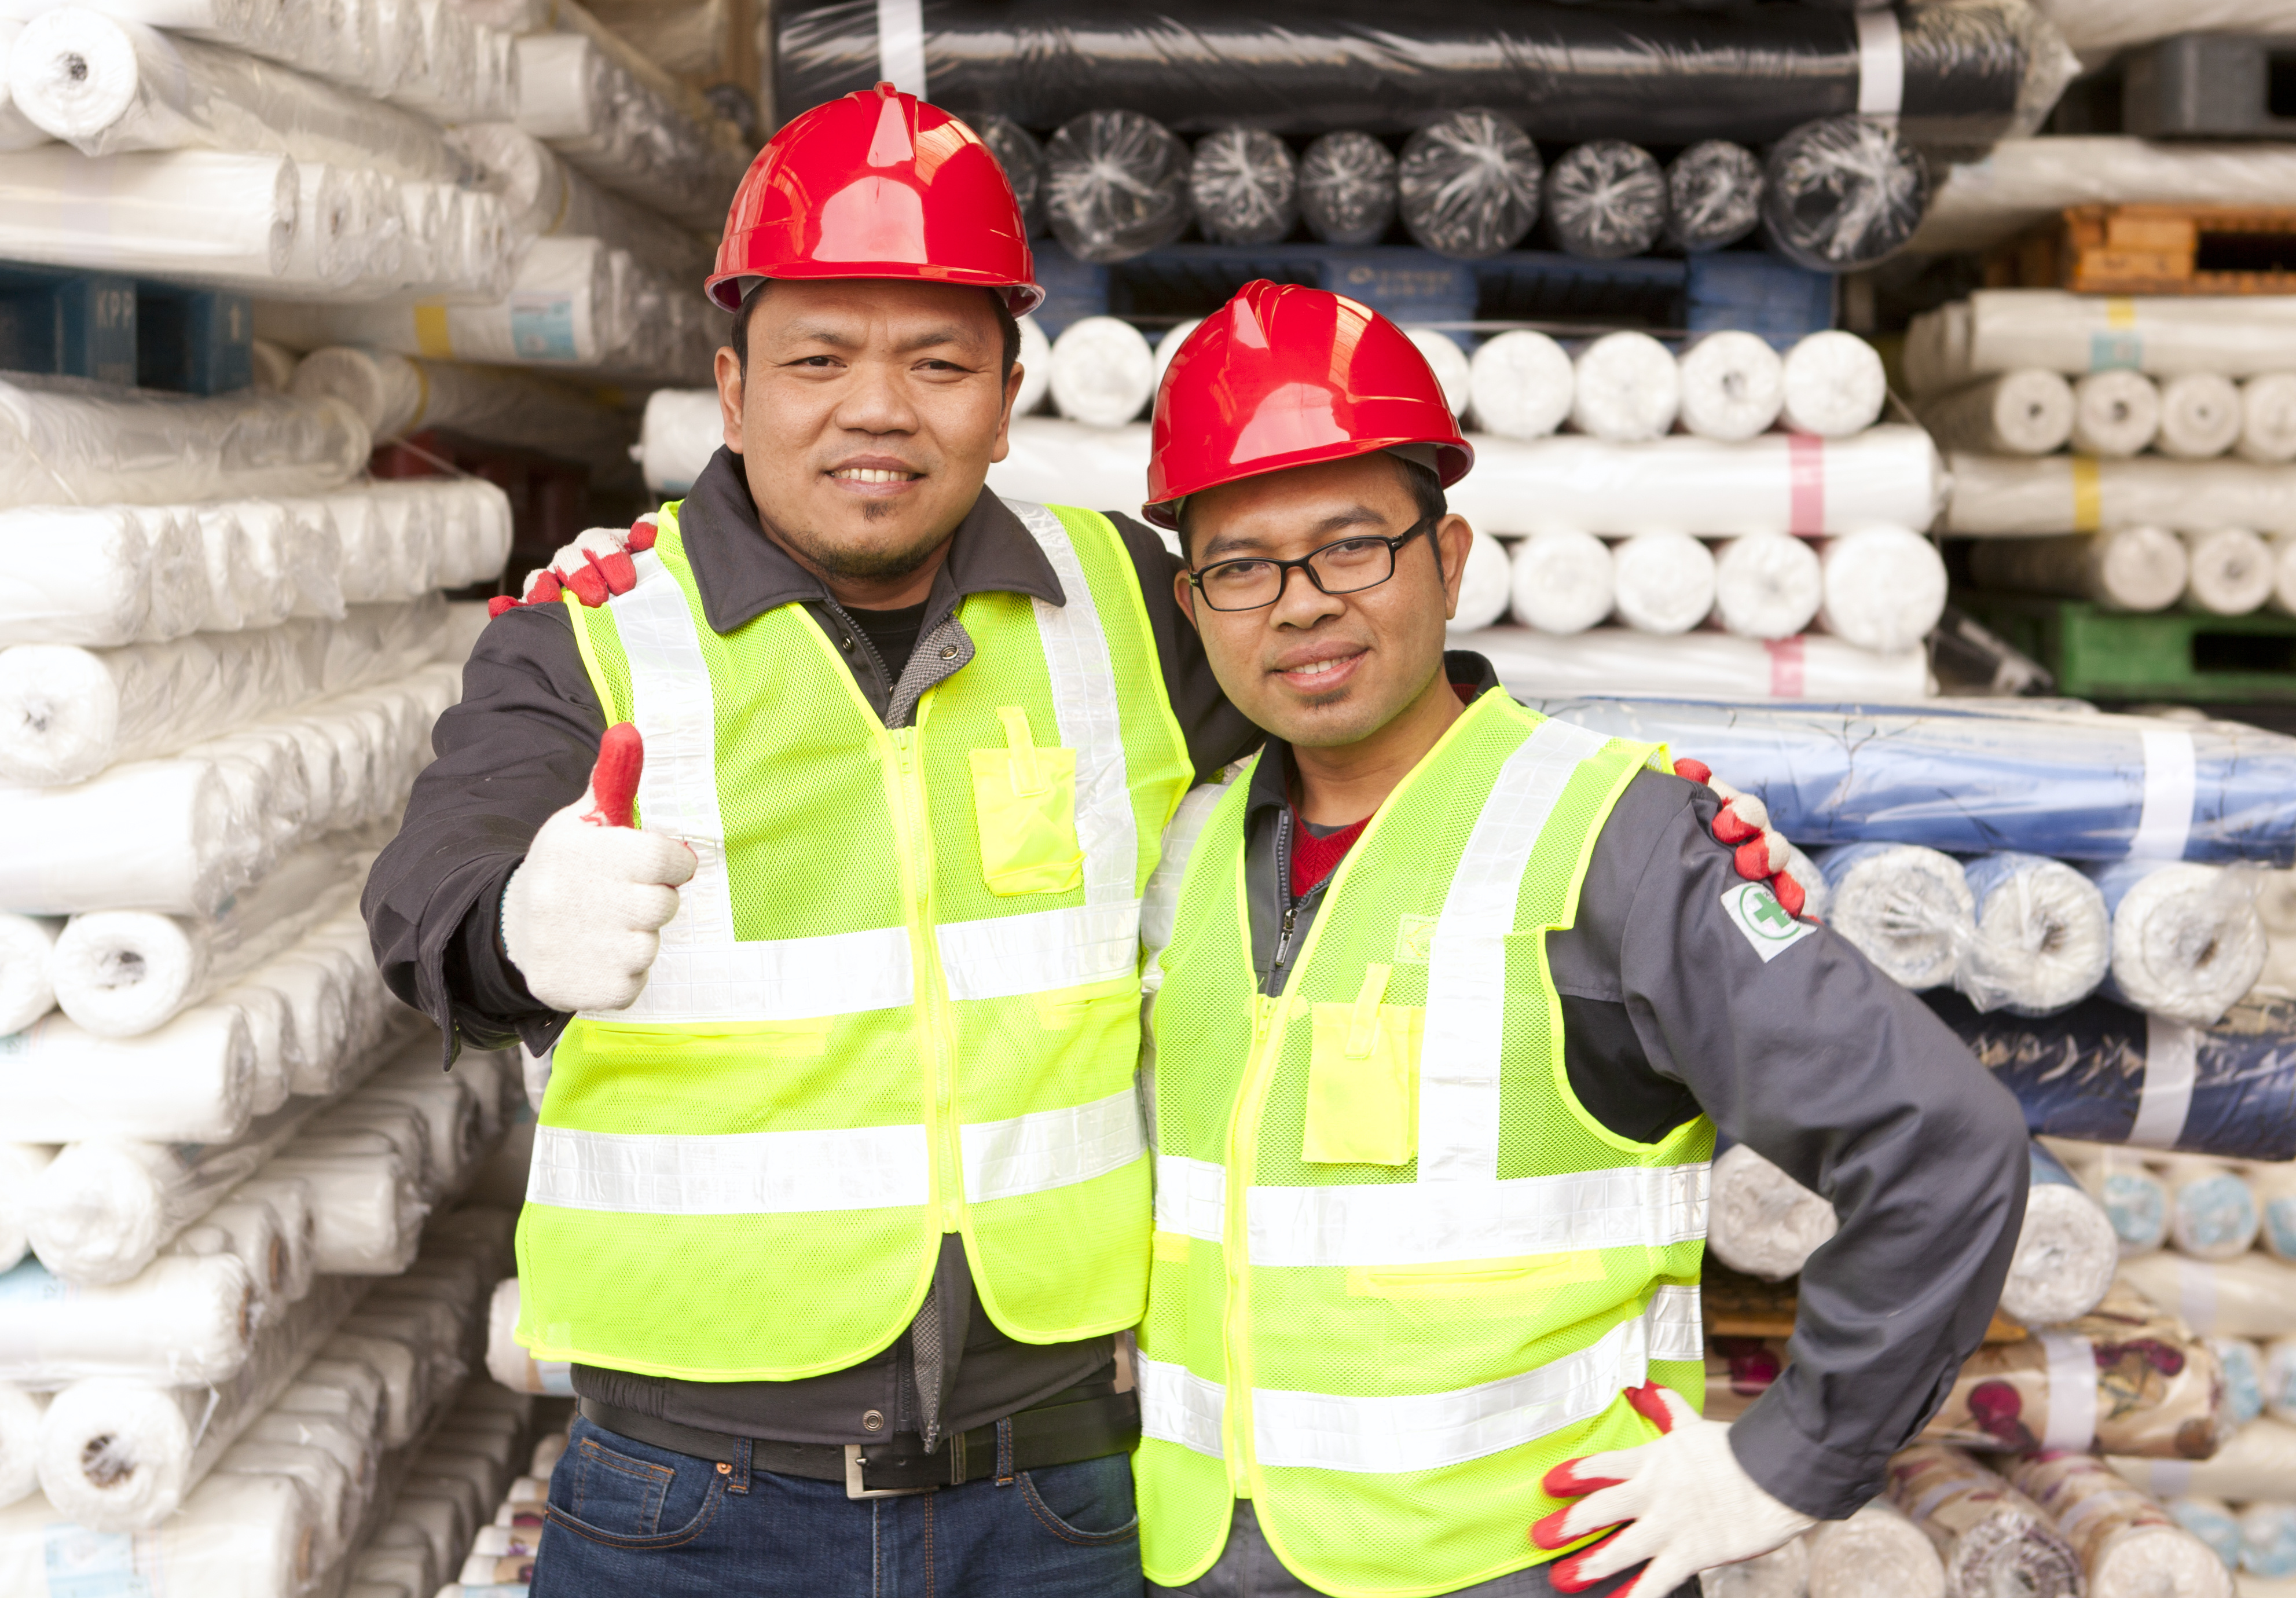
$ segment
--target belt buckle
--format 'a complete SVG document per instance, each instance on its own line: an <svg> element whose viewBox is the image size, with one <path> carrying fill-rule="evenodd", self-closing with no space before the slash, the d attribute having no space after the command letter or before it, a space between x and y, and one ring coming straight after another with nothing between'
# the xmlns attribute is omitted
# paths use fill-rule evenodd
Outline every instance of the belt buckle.
<svg viewBox="0 0 2296 1598"><path fill-rule="evenodd" d="M846 1496L850 1500L877 1499L919 1495L936 1491L932 1486L898 1488L870 1488L865 1486L862 1445L844 1445Z"/></svg>

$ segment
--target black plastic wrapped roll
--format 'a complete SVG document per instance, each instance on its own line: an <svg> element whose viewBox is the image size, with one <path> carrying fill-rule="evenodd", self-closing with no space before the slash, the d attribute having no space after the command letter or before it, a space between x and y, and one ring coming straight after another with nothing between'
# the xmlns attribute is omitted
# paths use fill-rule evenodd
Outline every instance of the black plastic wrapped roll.
<svg viewBox="0 0 2296 1598"><path fill-rule="evenodd" d="M996 158L1012 184L1029 235L1040 235L1046 229L1044 151L1035 137L1010 119L998 115L965 113L963 118Z"/></svg>
<svg viewBox="0 0 2296 1598"><path fill-rule="evenodd" d="M1417 131L1405 145L1398 168L1398 199L1403 220L1413 238L1423 247L1453 258L1473 259L1492 256L1514 246L1538 219L1542 164L1536 147L1517 124L1492 111L1472 109L1456 111Z"/></svg>
<svg viewBox="0 0 2296 1598"><path fill-rule="evenodd" d="M2023 0L1938 0L1861 15L1809 6L1764 4L1691 12L1642 4L1450 0L1440 5L1398 7L1389 0L1168 0L1141 6L1108 0L920 0L924 94L940 104L991 106L1030 128L1053 128L1094 109L1127 106L1189 136L1234 124L1301 139L1344 128L1400 135L1462 104L1502 107L1536 138L1566 143L1613 136L1651 145L1681 145L1715 137L1766 144L1808 120L1862 111L1903 116L1907 137L1923 144L1986 143L2038 122L2059 86L2062 44ZM882 58L877 0L787 0L775 6L775 107L783 118L895 74Z"/></svg>
<svg viewBox="0 0 2296 1598"><path fill-rule="evenodd" d="M1078 259L1096 262L1119 261L1175 242L1186 229L1191 217L1188 192L1189 151L1176 135L1151 119L1128 110L1089 112L1061 127L1046 145L1046 204L1051 228L1062 245Z"/></svg>
<svg viewBox="0 0 2296 1598"><path fill-rule="evenodd" d="M1759 224L1764 184L1761 163L1743 146L1724 140L1706 140L1684 150L1668 167L1669 211L1666 234L1670 242L1690 254L1720 249L1746 236Z"/></svg>
<svg viewBox="0 0 2296 1598"><path fill-rule="evenodd" d="M1657 242L1667 222L1669 201L1667 178L1656 160L1639 147L1620 139L1596 140L1573 147L1546 170L1542 190L1546 225L1561 249L1574 256L1609 259L1641 254Z"/></svg>
<svg viewBox="0 0 2296 1598"><path fill-rule="evenodd" d="M1796 129L1773 147L1765 164L1762 225L1764 241L1772 250L1800 266L1821 272L1842 273L1872 266L1901 250L1919 225L1931 192L1924 158L1886 123L1870 117L1833 117Z"/></svg>
<svg viewBox="0 0 2296 1598"><path fill-rule="evenodd" d="M2277 1161L2296 1157L2296 1003L2276 999L2245 999L2213 1027L2194 1028L2159 1020L2098 996L2046 1018L2021 1017L1999 1011L1980 1013L1961 994L1942 987L1919 996L2018 1100L2030 1131L2038 1135L2161 1148L2226 1158Z"/></svg>
<svg viewBox="0 0 2296 1598"><path fill-rule="evenodd" d="M1324 135L1308 147L1300 165L1300 204L1304 219L1316 238L1328 244L1357 246L1377 242L1393 222L1397 207L1397 160L1383 143L1368 135L1354 130Z"/></svg>
<svg viewBox="0 0 2296 1598"><path fill-rule="evenodd" d="M1233 127L1214 130L1196 142L1190 169L1189 192L1197 225L1208 240L1231 245L1263 244L1278 241L1289 234L1299 217L1297 163L1281 138L1257 129Z"/></svg>

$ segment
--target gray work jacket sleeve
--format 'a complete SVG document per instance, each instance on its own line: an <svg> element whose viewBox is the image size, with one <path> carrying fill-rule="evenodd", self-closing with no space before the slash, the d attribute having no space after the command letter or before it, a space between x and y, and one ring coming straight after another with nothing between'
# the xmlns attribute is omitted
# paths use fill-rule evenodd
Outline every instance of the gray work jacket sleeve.
<svg viewBox="0 0 2296 1598"><path fill-rule="evenodd" d="M1719 801L1711 791L1669 775L1638 774L1603 837L1622 842L1582 898L1579 926L1553 941L1584 939L1587 947L1555 961L1567 1011L1620 1009L1652 1073L1684 1085L1726 1135L1749 1145L1834 1205L1841 1229L1805 1266L1788 1369L1732 1430L1733 1451L1756 1481L1782 1501L1819 1518L1844 1517L1881 1489L1887 1456L1909 1442L1946 1396L1959 1364L1977 1348L1997 1304L2022 1219L2030 1144L2017 1104L1931 1012L1829 930L1812 925L1781 945L1774 917L1743 924L1726 904L1742 886L1728 850L1708 830ZM1586 955L1608 947L1617 951L1614 971Z"/></svg>

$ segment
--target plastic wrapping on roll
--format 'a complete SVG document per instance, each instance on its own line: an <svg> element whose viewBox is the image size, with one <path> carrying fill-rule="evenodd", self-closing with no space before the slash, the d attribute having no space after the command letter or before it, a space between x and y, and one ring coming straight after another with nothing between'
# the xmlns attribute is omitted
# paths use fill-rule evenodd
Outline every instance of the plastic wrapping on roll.
<svg viewBox="0 0 2296 1598"><path fill-rule="evenodd" d="M659 389L647 397L640 434L639 448L645 483L651 492L670 497L683 496L723 443L723 421L717 389ZM1038 378L1038 363L1029 362L1029 379Z"/></svg>
<svg viewBox="0 0 2296 1598"><path fill-rule="evenodd" d="M2267 463L2284 463L2296 459L2296 373L2283 372L2255 376L2241 386L2242 427L2234 449L2243 459Z"/></svg>
<svg viewBox="0 0 2296 1598"><path fill-rule="evenodd" d="M32 148L49 141L50 136L13 105L5 71L14 38L20 35L25 22L13 17L0 18L0 152Z"/></svg>
<svg viewBox="0 0 2296 1598"><path fill-rule="evenodd" d="M2119 1258L2118 1240L2111 1220L2065 1167L2038 1143L2030 1150L2030 1178L2025 1214L2001 1299L2003 1312L2026 1324L2055 1325L2088 1315L2104 1300L2112 1286Z"/></svg>
<svg viewBox="0 0 2296 1598"><path fill-rule="evenodd" d="M1417 243L1447 258L1482 259L1512 248L1526 234L1539 215L1542 167L1537 149L1517 123L1496 111L1471 109L1454 111L1417 129L1404 145L1397 173L1398 208L1405 225Z"/></svg>
<svg viewBox="0 0 2296 1598"><path fill-rule="evenodd" d="M87 270L164 277L255 293L273 292L288 273L299 224L299 179L295 162L280 156L187 149L88 159L61 143L0 155L0 258Z"/></svg>
<svg viewBox="0 0 2296 1598"><path fill-rule="evenodd" d="M162 1256L128 1282L101 1288L70 1288L29 1258L0 1279L0 1381L50 1389L86 1378L112 1377L176 1384L226 1380L244 1364L255 1330L257 1294L245 1264L230 1253L207 1256Z"/></svg>
<svg viewBox="0 0 2296 1598"><path fill-rule="evenodd" d="M1480 532L1473 535L1463 575L1455 613L1449 625L1460 632L1470 633L1492 627L1507 614L1510 603L1513 573L1506 550L1497 539Z"/></svg>
<svg viewBox="0 0 2296 1598"><path fill-rule="evenodd" d="M2230 1508L2220 1501L2202 1496L2165 1498L2163 1506L2180 1526L2208 1545L2228 1569L2239 1569L2242 1543L2240 1522Z"/></svg>
<svg viewBox="0 0 2296 1598"><path fill-rule="evenodd" d="M1455 414L1464 414L1471 400L1472 370L1468 356L1453 336L1438 329L1416 327L1406 330L1408 340L1428 363L1447 406Z"/></svg>
<svg viewBox="0 0 2296 1598"><path fill-rule="evenodd" d="M597 184L539 140L510 123L478 123L457 127L452 135L500 188L505 222L512 232L523 237L586 236L610 240L661 271L691 275L706 270L710 255L697 235L668 225L659 214Z"/></svg>
<svg viewBox="0 0 2296 1598"><path fill-rule="evenodd" d="M2049 25L2025 4L1913 4L1890 29L1821 7L1662 11L1639 6L1599 8L1482 0L1408 14L1359 0L1340 5L1287 0L1242 12L1199 0L1079 16L1072 4L930 0L920 8L919 82L939 103L991 106L1029 127L1051 127L1101 105L1125 104L1187 134L1236 121L1297 137L1350 127L1403 134L1461 104L1521 107L1535 137L1563 143L1610 136L1672 145L1713 137L1766 143L1808 119L1867 106L1900 114L1912 138L1968 146L2038 126L2075 64ZM883 76L879 12L863 0L813 0L776 12L775 104L793 110L868 87Z"/></svg>
<svg viewBox="0 0 2296 1598"><path fill-rule="evenodd" d="M694 228L717 229L746 164L743 152L727 148L590 38L579 33L544 33L518 39L516 45L520 93L513 118L521 128L545 142L604 186Z"/></svg>
<svg viewBox="0 0 2296 1598"><path fill-rule="evenodd" d="M1569 416L1574 395L1575 374L1571 359L1550 336L1531 330L1515 329L1499 333L1479 345L1470 360L1471 406L1474 425L1481 430L1516 439L1538 438L1552 433Z"/></svg>
<svg viewBox="0 0 2296 1598"><path fill-rule="evenodd" d="M1865 431L1879 419L1888 395L1882 359L1871 345L1856 335L1833 329L1808 334L1796 342L1784 359L1781 420L1790 430L1838 439Z"/></svg>
<svg viewBox="0 0 2296 1598"><path fill-rule="evenodd" d="M2226 1414L2235 1430L2255 1420L2264 1410L2264 1355L2258 1344L2249 1339L2218 1337L2207 1340L2225 1374Z"/></svg>
<svg viewBox="0 0 2296 1598"><path fill-rule="evenodd" d="M2197 1332L2206 1335L2271 1339L2282 1334L2296 1315L2296 1267L2256 1251L2215 1261L2195 1259L2172 1250L2126 1259L2122 1275L2156 1302L2171 1307Z"/></svg>
<svg viewBox="0 0 2296 1598"><path fill-rule="evenodd" d="M1828 118L1794 129L1771 149L1765 163L1761 222L1763 238L1771 249L1800 266L1824 273L1841 273L1873 266L1905 248L1919 226L1930 193L1927 165L1920 152L1906 141L1901 126L1873 117L1850 115Z"/></svg>
<svg viewBox="0 0 2296 1598"><path fill-rule="evenodd" d="M1804 1538L1809 1555L1808 1598L1944 1598L1944 1574L1939 1557L1927 1537L1898 1510L1883 1498L1868 1502L1846 1520L1819 1522Z"/></svg>
<svg viewBox="0 0 2296 1598"><path fill-rule="evenodd" d="M2039 1598L2079 1598L2084 1577L2078 1558L2040 1507L1962 1451L1935 1444L1918 1444L1892 1456L1888 1470L1888 1498L1929 1536L1944 1565L1948 1598L1981 1598L2007 1589Z"/></svg>
<svg viewBox="0 0 2296 1598"><path fill-rule="evenodd" d="M0 1141L0 1273L14 1267L29 1249L24 1225L24 1202L33 1183L55 1155L57 1150L43 1144Z"/></svg>
<svg viewBox="0 0 2296 1598"><path fill-rule="evenodd" d="M964 112L961 119L972 128L995 157L1013 187L1028 234L1039 235L1046 228L1045 158L1042 145L1027 130L1006 117L991 113Z"/></svg>
<svg viewBox="0 0 2296 1598"><path fill-rule="evenodd" d="M2254 1193L2239 1174L2215 1162L2194 1159L2179 1159L2169 1161L2170 1238L2178 1251L2199 1259L2225 1259L2246 1253L2257 1241L2260 1218Z"/></svg>
<svg viewBox="0 0 2296 1598"><path fill-rule="evenodd" d="M1676 756L1697 758L1764 800L1775 829L1806 847L1875 840L1900 840L1961 855L2006 848L2069 859L2116 860L2137 852L2152 858L2285 863L2296 858L2296 818L2286 815L2285 796L2296 783L2296 741L2236 723L2172 723L2041 702L1992 701L1891 705L1878 694L1855 705L1748 706L1687 694L1669 700L1549 699L1533 707L1612 735L1669 744Z"/></svg>
<svg viewBox="0 0 2296 1598"><path fill-rule="evenodd" d="M1621 541L1612 549L1614 602L1620 619L1639 632L1661 635L1681 634L1698 625L1713 608L1716 581L1714 559L1704 545L1683 533L1644 533Z"/></svg>
<svg viewBox="0 0 2296 1598"><path fill-rule="evenodd" d="M1319 241L1332 244L1356 246L1378 242L1394 220L1398 205L1396 158L1382 143L1365 133L1349 129L1325 134L1307 147L1299 171L1299 205L1308 226Z"/></svg>
<svg viewBox="0 0 2296 1598"><path fill-rule="evenodd" d="M1801 1539L1794 1539L1763 1555L1703 1572L1697 1578L1702 1598L1806 1598L1808 1577L1808 1553Z"/></svg>
<svg viewBox="0 0 2296 1598"><path fill-rule="evenodd" d="M2217 1026L2201 1028L2136 1012L2099 996L2054 1016L2039 1020L1976 1013L1960 996L1931 993L1926 1001L2021 1102L2029 1127L2038 1134L2245 1160L2284 1160L2296 1156L2296 1009L2284 1001L2246 1001ZM2149 1220L2155 1240L2166 1228L2166 1213ZM2165 1193L2144 1201L2165 1210ZM2135 1172L2136 1187L2152 1186Z"/></svg>
<svg viewBox="0 0 2296 1598"><path fill-rule="evenodd" d="M2227 378L2212 372L2185 372L2172 377L2161 387L2161 413L2157 447L2161 453L2180 459L2209 459L2226 453L2241 438L2243 417L2239 389Z"/></svg>
<svg viewBox="0 0 2296 1598"><path fill-rule="evenodd" d="M2287 1501L2290 1481L2296 1479L2296 1426L2267 1417L2240 1428L2211 1457L2191 1460L2152 1459L2112 1454L2107 1462L2120 1474L2155 1495L2198 1494L2236 1501Z"/></svg>
<svg viewBox="0 0 2296 1598"><path fill-rule="evenodd" d="M2167 1182L2130 1151L2105 1145L2087 1151L2081 1166L2084 1185L2096 1197L2115 1233L2120 1254L2124 1258L2156 1250L2167 1243L2170 1201Z"/></svg>
<svg viewBox="0 0 2296 1598"><path fill-rule="evenodd" d="M2150 446L2160 430L2161 393L2150 379L2136 372L2118 368L2083 375L2073 387L2075 414L2069 439L2076 454L2118 459L2136 455Z"/></svg>
<svg viewBox="0 0 2296 1598"><path fill-rule="evenodd" d="M1913 244L1923 254L1977 250L2003 241L2070 208L2087 204L2278 206L2296 184L2296 152L2284 143L2259 141L2206 143L2112 135L2008 138L1980 160L1943 168L1929 214ZM2189 10L2177 13L2174 31L2205 30L2210 25Z"/></svg>
<svg viewBox="0 0 2296 1598"><path fill-rule="evenodd" d="M1611 547L1591 535L1573 530L1554 530L1519 542L1512 556L1511 606L1515 620L1529 627L1557 637L1584 633L1608 617L1613 606L1615 573Z"/></svg>
<svg viewBox="0 0 2296 1598"><path fill-rule="evenodd" d="M51 966L54 945L62 923L57 919L0 913L0 1037L20 1031L53 1007L54 995Z"/></svg>
<svg viewBox="0 0 2296 1598"><path fill-rule="evenodd" d="M59 1143L101 1137L195 1142L225 1141L239 1136L251 1117L254 1051L243 1018L234 1008L213 1004L188 1011L155 1032L133 1039L98 1039L55 1012L47 1015L0 1046L0 1121L17 1140Z"/></svg>
<svg viewBox="0 0 2296 1598"><path fill-rule="evenodd" d="M537 1362L513 1337L519 1312L519 1279L511 1276L498 1283L490 1299L486 1362L488 1372L498 1383L516 1392L563 1396L571 1395L570 1366L563 1362Z"/></svg>
<svg viewBox="0 0 2296 1598"><path fill-rule="evenodd" d="M2191 568L2184 542L2164 529L2135 527L2107 533L2067 535L2057 538L1994 538L1975 544L1970 551L1972 571L1981 587L2003 591L2056 594L2091 601L2104 610L2128 612L2155 612L2174 604L2184 593Z"/></svg>
<svg viewBox="0 0 2296 1598"><path fill-rule="evenodd" d="M2210 1546L2180 1526L2157 1502L2129 1485L2102 1461L2074 1449L2046 1449L2019 1460L2010 1470L2012 1481L2053 1516L2061 1535L2071 1545L2087 1575L2088 1598L2142 1598L2166 1592L2182 1598L2233 1598L2232 1575Z"/></svg>
<svg viewBox="0 0 2296 1598"><path fill-rule="evenodd" d="M2061 862L2033 855L2005 851L1973 857L1963 868L1975 904L1975 934L1954 981L1980 1010L2006 1009L2022 1015L2046 1015L2067 1008L2092 993L2105 976L2111 955L2111 922L2102 894L2089 879Z"/></svg>
<svg viewBox="0 0 2296 1598"><path fill-rule="evenodd" d="M1915 846L1874 842L1843 846L1818 852L1814 857L1831 889L1831 925L1893 980L1914 990L1934 987L1952 979L1974 940L1973 898L1959 864L1938 851Z"/></svg>
<svg viewBox="0 0 2296 1598"><path fill-rule="evenodd" d="M146 537L133 507L39 505L0 512L0 548L20 549L37 545L40 559L12 561L0 573L0 643L46 643L104 646L136 642L151 621L156 566L164 563Z"/></svg>
<svg viewBox="0 0 2296 1598"><path fill-rule="evenodd" d="M2263 967L2267 941L2254 907L2254 873L2202 865L2133 860L2089 866L2113 919L2108 995L2153 1014L2197 1026L2211 1026L2249 990Z"/></svg>
<svg viewBox="0 0 2296 1598"><path fill-rule="evenodd" d="M1902 527L1871 527L1826 541L1820 559L1824 594L1818 616L1825 631L1859 647L1883 654L1916 650L1940 619L1947 602L1948 577L1942 558L1929 540Z"/></svg>
<svg viewBox="0 0 2296 1598"><path fill-rule="evenodd" d="M1821 561L1807 540L1769 533L1728 540L1717 546L1715 561L1715 616L1726 631L1739 636L1779 642L1800 635L1816 617L1824 594Z"/></svg>
<svg viewBox="0 0 2296 1598"><path fill-rule="evenodd" d="M364 467L372 445L366 430L348 407L253 392L208 398L180 397L65 380L12 376L0 387L0 506L117 502L155 505L184 501L323 492L342 483Z"/></svg>
<svg viewBox="0 0 2296 1598"><path fill-rule="evenodd" d="M584 392L534 373L343 347L313 350L298 365L290 392L309 400L332 395L357 410L378 442L432 428L577 461L603 462L631 442L627 418ZM715 390L709 391L714 419Z"/></svg>
<svg viewBox="0 0 2296 1598"><path fill-rule="evenodd" d="M1046 145L1046 209L1052 230L1064 250L1081 261L1119 261L1171 243L1185 230L1191 217L1188 186L1191 153L1168 129L1132 110L1090 111L1059 126Z"/></svg>
<svg viewBox="0 0 2296 1598"><path fill-rule="evenodd" d="M2243 616L2261 608L2275 594L2279 563L2275 551L2255 534L2240 528L2221 528L2189 534L2185 539L2188 561L2187 582L2183 596L2183 609L2204 615Z"/></svg>
<svg viewBox="0 0 2296 1598"><path fill-rule="evenodd" d="M315 1197L315 1263L322 1273L351 1275L391 1275L404 1270L414 1256L425 1209L419 1194L420 1175L380 1131L338 1133L312 1131L291 1142L260 1170L263 1177L299 1176L308 1184Z"/></svg>
<svg viewBox="0 0 2296 1598"><path fill-rule="evenodd" d="M125 1590L168 1594L170 1598L292 1598L320 1573L310 1563L316 1515L304 1485L286 1475L234 1474L210 1476L184 1498L177 1513L134 1538L75 1528L41 1500L29 1501L0 1513L0 1586L12 1593L52 1595L85 1590L86 1580L132 1582Z"/></svg>
<svg viewBox="0 0 2296 1598"><path fill-rule="evenodd" d="M1865 697L1895 701L1917 697L1925 691L1927 657L1919 650L1895 656L1878 655L1821 635L1775 641L1748 639L1702 630L1666 637L1620 627L1600 627L1562 639L1525 627L1493 627L1466 643L1490 658L1502 683L1513 694L1554 702L1557 696L1617 693L1667 695L1716 692L1751 699Z"/></svg>
<svg viewBox="0 0 2296 1598"><path fill-rule="evenodd" d="M1270 243L1286 237L1299 219L1297 163L1282 140L1260 129L1237 127L1215 129L1196 141L1189 169L1189 197L1198 227L1211 242L1237 245Z"/></svg>
<svg viewBox="0 0 2296 1598"><path fill-rule="evenodd" d="M1760 221L1764 179L1761 163L1741 144L1711 138L1694 143L1677 155L1667 168L1667 239L1688 253L1698 253L1722 248L1748 235Z"/></svg>
<svg viewBox="0 0 2296 1598"><path fill-rule="evenodd" d="M1608 333L1587 345L1574 358L1574 391L1570 419L1575 429L1608 443L1631 443L1656 439L1666 433L1675 420L1680 399L1680 374L1674 356L1655 339L1636 331Z"/></svg>
<svg viewBox="0 0 2296 1598"><path fill-rule="evenodd" d="M1809 1255L1835 1234L1839 1222L1833 1206L1746 1145L1734 1143L1714 1160L1710 1193L1708 1246L1725 1265L1767 1281L1779 1282L1798 1274Z"/></svg>
<svg viewBox="0 0 2296 1598"><path fill-rule="evenodd" d="M2024 368L1988 379L1939 397L1921 408L1922 422L1943 448L2004 455L2041 455L2062 447L2072 436L2076 410L2072 389L2059 374L2033 368Z"/></svg>
<svg viewBox="0 0 2296 1598"><path fill-rule="evenodd" d="M1151 400L1155 381L1155 356L1144 337L1130 324L1114 316L1085 317L1070 324L1053 344L1050 359L1050 389L1054 405L1064 418L1095 427L1113 428L1130 422Z"/></svg>
<svg viewBox="0 0 2296 1598"><path fill-rule="evenodd" d="M2296 296L2103 297L2045 289L1999 289L1973 291L1961 315L1967 320L1966 338L1950 340L1941 371L1949 381L1956 369L1974 377L2021 367L2038 367L2073 375L2123 367L2161 378L2198 373L2235 379L2296 368Z"/></svg>
<svg viewBox="0 0 2296 1598"><path fill-rule="evenodd" d="M1544 174L1540 211L1555 242L1569 255L1609 259L1644 253L1658 241L1667 225L1669 199L1667 176L1647 152L1621 139L1603 139L1577 145L1557 160Z"/></svg>
<svg viewBox="0 0 2296 1598"><path fill-rule="evenodd" d="M1777 419L1784 399L1784 365L1767 340L1741 331L1725 331L1706 335L1686 349L1679 360L1680 421L1687 431L1711 439L1735 441L1751 438L1768 430Z"/></svg>

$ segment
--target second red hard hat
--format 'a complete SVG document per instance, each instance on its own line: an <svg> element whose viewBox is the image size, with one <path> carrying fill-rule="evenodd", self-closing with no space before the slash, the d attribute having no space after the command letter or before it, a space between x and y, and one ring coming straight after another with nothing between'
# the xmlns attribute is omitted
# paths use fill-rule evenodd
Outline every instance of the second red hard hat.
<svg viewBox="0 0 2296 1598"><path fill-rule="evenodd" d="M1406 446L1431 446L1439 480L1447 488L1467 473L1474 458L1427 360L1397 325L1354 299L1320 290L1260 280L1247 284L1188 337L1167 369L1155 400L1145 518L1176 529L1177 503L1195 493L1251 476Z"/></svg>

